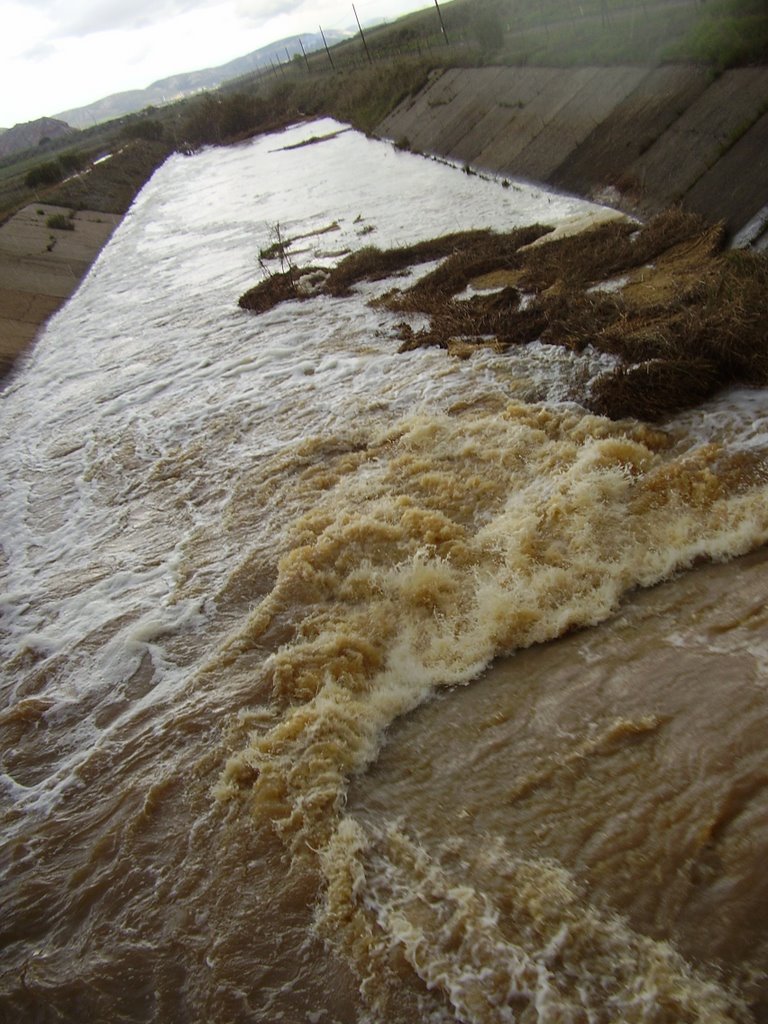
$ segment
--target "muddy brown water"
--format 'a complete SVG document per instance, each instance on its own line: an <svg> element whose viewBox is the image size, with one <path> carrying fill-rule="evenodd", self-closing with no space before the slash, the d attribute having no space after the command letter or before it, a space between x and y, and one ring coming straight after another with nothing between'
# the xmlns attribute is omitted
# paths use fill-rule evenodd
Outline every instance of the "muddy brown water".
<svg viewBox="0 0 768 1024"><path fill-rule="evenodd" d="M367 164L422 183L412 214L416 238L444 233L445 192L472 225L488 185L347 133L319 146L272 152L274 141L172 161L157 175L3 399L2 472L7 517L3 540L2 873L0 1020L47 1022L465 1022L766 1022L765 858L768 828L765 754L767 451L762 392L734 392L657 428L595 417L560 397L569 380L602 366L599 354L577 357L541 346L504 357L487 350L464 362L429 349L397 356L393 320L366 304L376 291L273 311L256 324L235 306L287 195L299 210L291 234L328 223L328 198L300 160L323 161L341 234L355 241L361 195L337 180ZM365 210L384 232L395 210L387 184ZM256 192L254 222L242 224L244 182ZM289 144L328 126L286 132ZM437 213L425 214L431 189L441 194Z"/></svg>

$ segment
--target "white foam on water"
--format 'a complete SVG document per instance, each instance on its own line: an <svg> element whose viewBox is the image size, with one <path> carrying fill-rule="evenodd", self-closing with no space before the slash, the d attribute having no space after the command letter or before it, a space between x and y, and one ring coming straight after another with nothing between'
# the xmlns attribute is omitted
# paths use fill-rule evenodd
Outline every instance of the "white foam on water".
<svg viewBox="0 0 768 1024"><path fill-rule="evenodd" d="M248 691L239 660L262 657L287 702L228 768L230 795L254 766L277 785L260 812L290 837L297 831L310 842L340 841L352 826L334 832L350 770L361 771L377 754L385 728L444 683L470 681L497 653L606 616L627 587L651 583L701 555L724 557L757 543L765 532L758 501L713 498L719 516L710 524L706 447L717 443L724 462L740 449L758 453L768 445L768 404L762 391L733 391L669 424L673 457L691 456L668 480L662 437L601 425L566 401L572 375L609 369L613 360L589 349L582 356L536 343L503 356L484 349L465 362L433 349L397 354L396 317L367 305L392 282L359 285L350 298L287 303L257 318L237 307L238 296L260 279L259 259L278 223L284 237L301 235L302 262L332 265L327 253L374 242L383 249L478 226L504 230L541 221L566 232L615 213L522 184L512 190L347 132L322 143L286 152L271 139L169 159L146 186L74 297L51 321L22 371L0 397L0 484L4 497L2 648L8 670L3 692L8 722L39 723L39 761L24 756L2 777L11 839L24 834L23 816L53 816L136 732L157 744L156 756L180 765L188 745L207 751L204 727L182 743L179 721L235 719ZM644 473L651 467L649 493L671 494L660 550L653 548L653 508L636 538L622 532L628 509L643 504ZM387 877L366 907L384 922L384 946L397 933L416 963L419 955ZM502 1020L504 1015L470 1017L468 1007L484 976L458 963L439 976L459 1019ZM282 132L281 147L334 131L338 124L326 119ZM328 676L337 662L377 662L376 644L389 629L389 646L376 670ZM262 634L283 616L289 625L273 651L261 654ZM703 498L688 509L680 479L701 483ZM341 872L352 871L366 839L359 837ZM338 764L316 759L333 744L341 741ZM556 937L548 936L542 958L557 958ZM481 893L479 931L492 925ZM319 816L329 835L300 828ZM595 582L587 571L596 552L602 577ZM333 813L321 814L326 784ZM577 563L585 581L582 591L573 581ZM143 785L153 772L140 758ZM430 966L418 976L438 985Z"/></svg>

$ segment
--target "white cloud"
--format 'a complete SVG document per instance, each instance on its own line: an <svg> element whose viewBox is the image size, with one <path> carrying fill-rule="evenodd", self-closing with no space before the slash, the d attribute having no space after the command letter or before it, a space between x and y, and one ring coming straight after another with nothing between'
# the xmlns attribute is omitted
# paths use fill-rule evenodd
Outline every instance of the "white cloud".
<svg viewBox="0 0 768 1024"><path fill-rule="evenodd" d="M52 35L57 38L65 36L83 36L98 32L142 28L164 21L199 7L211 6L209 0L132 0L30 0L28 6L42 12L51 26Z"/></svg>
<svg viewBox="0 0 768 1024"><path fill-rule="evenodd" d="M285 36L316 31L319 23L326 29L348 27L353 23L352 0L134 0L24 0L0 0L0 22L5 28L0 40L0 127L86 105L114 92L145 88L153 82L178 73L217 66ZM418 0L354 0L361 18L388 17L421 6Z"/></svg>
<svg viewBox="0 0 768 1024"><path fill-rule="evenodd" d="M56 47L54 43L42 40L21 55L25 61L36 62L44 61L54 56L56 52Z"/></svg>
<svg viewBox="0 0 768 1024"><path fill-rule="evenodd" d="M0 59L36 49L39 44L46 39L51 23L44 14L24 4L2 0L0 4L0 21L4 29L0 37Z"/></svg>
<svg viewBox="0 0 768 1024"><path fill-rule="evenodd" d="M319 4L307 5L306 0L260 0L256 3L245 0L236 0L234 7L237 16L244 21L253 21L264 22L276 17L289 15L305 9L307 6L317 8Z"/></svg>

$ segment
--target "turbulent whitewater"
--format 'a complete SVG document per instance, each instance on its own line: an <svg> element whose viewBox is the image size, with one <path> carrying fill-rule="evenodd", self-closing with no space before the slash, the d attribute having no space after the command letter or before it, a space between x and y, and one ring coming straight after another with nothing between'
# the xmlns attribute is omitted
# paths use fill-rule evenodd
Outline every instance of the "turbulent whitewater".
<svg viewBox="0 0 768 1024"><path fill-rule="evenodd" d="M610 356L533 344L503 355L483 347L465 361L430 348L397 354L397 316L368 303L394 282L364 283L348 298L319 295L254 316L236 306L277 238L294 238L302 264L327 267L363 245L395 246L474 227L508 228L537 223L572 231L612 212L531 188L477 178L346 131L302 148L294 145L340 127L323 121L233 148L171 158L148 184L85 281L0 398L3 497L2 942L0 1013L2 1020L212 1022L768 1022L766 676L768 493L768 400L762 391L729 391L702 408L654 426L593 416L566 397L612 364Z"/></svg>

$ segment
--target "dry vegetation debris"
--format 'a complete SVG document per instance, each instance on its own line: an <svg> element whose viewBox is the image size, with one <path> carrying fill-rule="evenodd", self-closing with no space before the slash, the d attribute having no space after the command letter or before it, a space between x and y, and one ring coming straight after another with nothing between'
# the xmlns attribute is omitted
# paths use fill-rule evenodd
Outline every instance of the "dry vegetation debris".
<svg viewBox="0 0 768 1024"><path fill-rule="evenodd" d="M466 359L479 346L491 346L498 351L534 341L566 347L577 353L590 346L620 359L616 369L593 380L581 394L571 396L593 411L615 418L630 416L652 421L696 404L731 384L762 386L768 383L768 258L758 253L724 250L724 231L676 208L656 217L643 226L626 221L612 221L576 235L548 240L543 238L551 229L538 225L500 234L489 230L462 232L390 250L367 247L347 257L330 271L292 267L280 274L272 274L240 298L240 306L260 313L287 299L303 298L301 282L311 273L315 292L345 297L358 282L388 279L424 262L443 261L409 287L393 289L372 301L389 311L426 316L429 324L417 332L405 321L397 325L401 352L434 345Z"/></svg>

